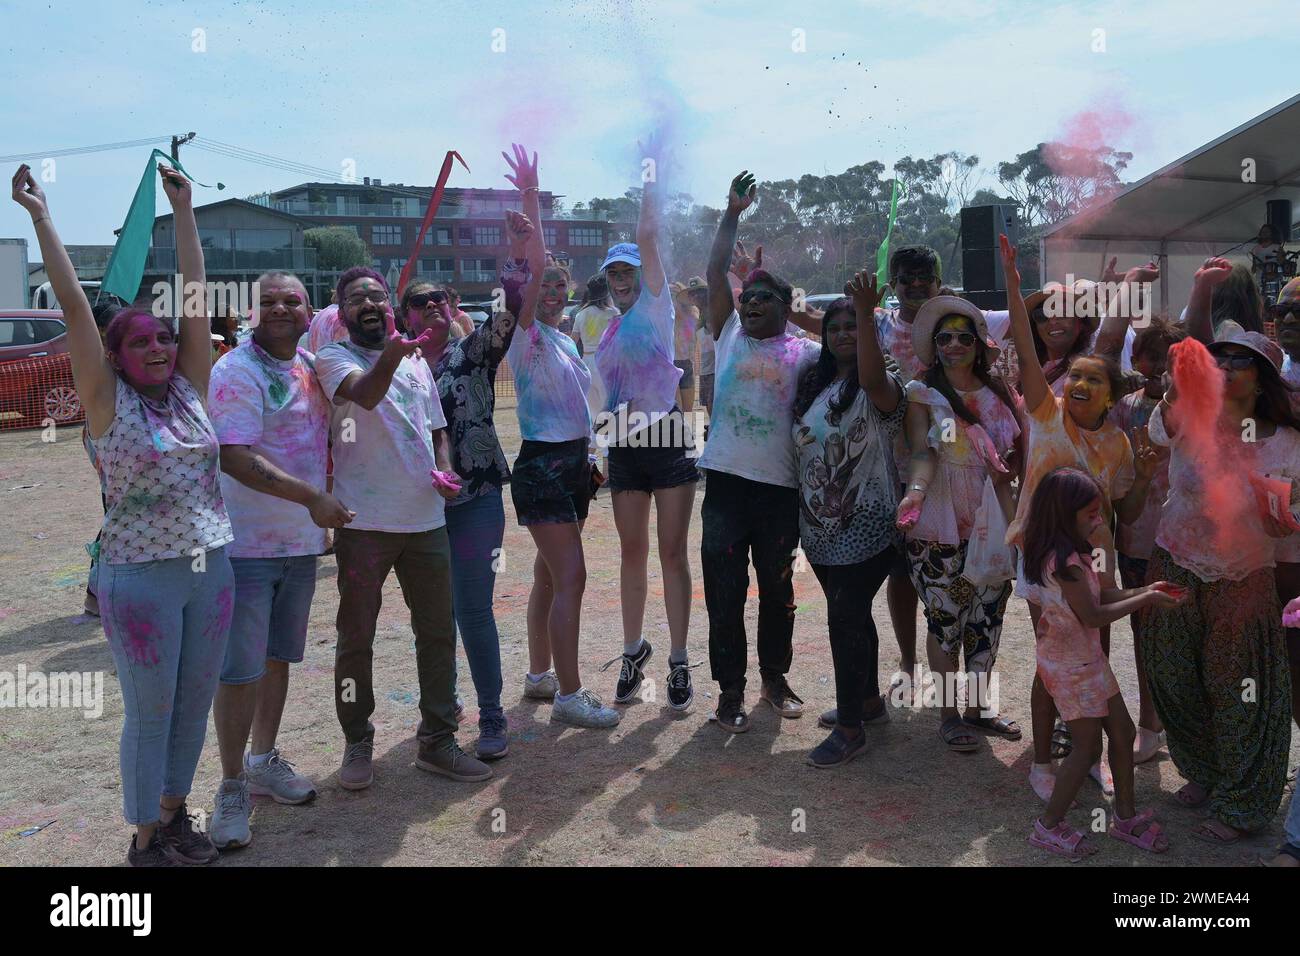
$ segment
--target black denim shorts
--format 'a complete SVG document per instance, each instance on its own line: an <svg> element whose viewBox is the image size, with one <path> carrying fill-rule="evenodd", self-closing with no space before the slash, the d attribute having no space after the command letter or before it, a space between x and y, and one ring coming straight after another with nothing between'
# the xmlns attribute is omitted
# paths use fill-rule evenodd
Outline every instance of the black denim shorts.
<svg viewBox="0 0 1300 956"><path fill-rule="evenodd" d="M688 422L679 409L675 408L653 425L632 435L622 444L608 446L608 486L611 492L632 491L650 492L699 481L700 476L695 463L698 456L688 433Z"/></svg>
<svg viewBox="0 0 1300 956"><path fill-rule="evenodd" d="M591 467L588 457L588 439L581 438L564 442L523 441L519 454L512 467L510 487L518 523L523 526L554 523L575 523L588 517L591 494Z"/></svg>

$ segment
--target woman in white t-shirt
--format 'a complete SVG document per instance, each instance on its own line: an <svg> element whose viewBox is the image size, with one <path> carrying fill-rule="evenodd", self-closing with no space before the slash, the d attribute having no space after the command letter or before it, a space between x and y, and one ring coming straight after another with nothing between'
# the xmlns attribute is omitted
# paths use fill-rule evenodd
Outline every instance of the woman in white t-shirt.
<svg viewBox="0 0 1300 956"><path fill-rule="evenodd" d="M527 243L530 267L542 271L535 311L523 307L506 355L518 393L517 411L523 444L513 465L510 488L518 522L527 528L538 549L527 613L530 667L525 679L525 696L553 700L552 720L582 727L605 728L618 724L621 715L581 685L578 663L579 626L587 572L581 534L594 488L593 463L587 454L592 425L586 398L591 377L572 339L558 328L568 296L571 276L562 265L547 265L541 229L535 228ZM514 158L505 156L514 173L506 177L521 191L524 214L534 223L541 223L536 156L529 163L526 152L516 145Z"/></svg>

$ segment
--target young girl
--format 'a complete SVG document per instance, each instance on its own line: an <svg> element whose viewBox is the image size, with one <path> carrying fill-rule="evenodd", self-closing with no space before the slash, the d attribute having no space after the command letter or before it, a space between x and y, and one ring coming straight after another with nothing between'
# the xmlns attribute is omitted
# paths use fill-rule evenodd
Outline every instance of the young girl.
<svg viewBox="0 0 1300 956"><path fill-rule="evenodd" d="M1044 814L1036 821L1028 842L1032 845L1077 861L1098 851L1082 833L1069 827L1064 818L1090 769L1101 757L1103 729L1110 741L1109 758L1115 782L1114 813L1109 830L1110 836L1157 854L1168 850L1168 842L1150 810L1137 812L1134 800L1133 759L1134 727L1103 648L1099 628L1142 608L1172 608L1184 599L1185 591L1162 581L1128 591L1103 587L1093 565L1091 540L1102 524L1102 492L1092 477L1074 468L1058 468L1042 478L1033 494L1024 536L1024 574L1037 587L1043 603L1037 624L1037 672L1070 729L1074 743L1072 751L1057 770L1055 784Z"/></svg>

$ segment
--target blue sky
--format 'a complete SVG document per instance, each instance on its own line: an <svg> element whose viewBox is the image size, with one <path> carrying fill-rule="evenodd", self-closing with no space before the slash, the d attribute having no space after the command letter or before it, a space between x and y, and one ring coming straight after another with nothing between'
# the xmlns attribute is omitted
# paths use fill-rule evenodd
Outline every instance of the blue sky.
<svg viewBox="0 0 1300 956"><path fill-rule="evenodd" d="M354 159L358 177L431 184L446 148L461 150L473 173L455 170L452 186L506 186L500 150L516 138L541 153L542 186L576 200L617 194L639 182L638 134L659 129L673 157L669 186L718 206L732 174L744 167L767 179L842 170L855 163L960 149L991 165L1059 134L1079 111L1099 110L1116 121L1113 146L1134 152L1130 178L1145 174L1292 96L1300 85L1290 64L1300 27L1288 0L1256 0L1235 8L1207 0L1055 3L1020 0L947 0L711 3L694 0L519 2L181 2L0 2L7 95L0 100L1 155L112 142L192 130L216 140L334 170ZM47 190L56 222L68 243L108 243L124 215L149 151L136 149L59 158ZM197 203L293 185L310 177L189 149L181 155L196 178L228 189L198 190ZM0 236L34 238L29 221L16 204L0 204ZM1105 52L1094 52L1098 30L1104 31ZM207 49L193 50L198 29Z"/></svg>

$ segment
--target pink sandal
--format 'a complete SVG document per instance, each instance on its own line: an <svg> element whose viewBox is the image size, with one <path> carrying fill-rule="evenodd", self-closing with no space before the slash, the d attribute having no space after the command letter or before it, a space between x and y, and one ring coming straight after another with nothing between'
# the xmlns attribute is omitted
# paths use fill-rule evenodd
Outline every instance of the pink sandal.
<svg viewBox="0 0 1300 956"><path fill-rule="evenodd" d="M1111 837L1152 853L1164 853L1170 846L1160 825L1153 820L1153 810L1147 809L1136 812L1133 817L1126 820L1120 818L1117 814L1113 816L1109 831ZM1140 835L1134 832L1137 828L1145 823L1145 829Z"/></svg>
<svg viewBox="0 0 1300 956"><path fill-rule="evenodd" d="M1086 842L1086 835L1079 831L1072 830L1063 819L1056 827L1050 829L1044 826L1040 820L1036 820L1033 831L1027 840L1031 845L1064 856L1074 862L1090 857L1097 852L1097 848Z"/></svg>

